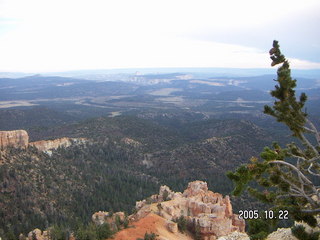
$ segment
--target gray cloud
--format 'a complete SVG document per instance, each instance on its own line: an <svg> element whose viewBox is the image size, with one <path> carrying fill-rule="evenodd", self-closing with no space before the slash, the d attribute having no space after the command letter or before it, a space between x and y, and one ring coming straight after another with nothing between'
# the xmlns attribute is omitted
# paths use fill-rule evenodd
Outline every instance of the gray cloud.
<svg viewBox="0 0 320 240"><path fill-rule="evenodd" d="M275 39L279 40L283 53L288 57L301 59L316 62L320 62L320 17L318 9L315 9L311 12L297 15L289 19L283 18L277 22L273 21L267 24L259 26L250 26L239 28L235 28L231 27L223 29L218 29L213 28L187 34L188 37L208 41L220 42L239 45L256 48L262 51L268 51L270 48L273 40Z"/></svg>

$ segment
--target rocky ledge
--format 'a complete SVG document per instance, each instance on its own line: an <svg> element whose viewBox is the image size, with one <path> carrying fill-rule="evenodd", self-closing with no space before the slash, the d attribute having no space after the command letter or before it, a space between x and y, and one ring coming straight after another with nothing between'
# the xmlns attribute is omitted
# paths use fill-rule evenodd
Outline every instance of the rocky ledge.
<svg viewBox="0 0 320 240"><path fill-rule="evenodd" d="M51 152L52 154L52 150L59 149L57 148L62 147L66 148L72 145L73 144L82 144L86 142L86 139L84 138L69 138L63 137L65 138L61 138L52 140L43 140L29 143L29 146L32 146L36 148L40 151L42 151L50 154Z"/></svg>
<svg viewBox="0 0 320 240"><path fill-rule="evenodd" d="M52 154L52 150L59 149L57 148L62 147L66 148L72 145L73 144L83 144L87 142L87 139L83 138L67 138L67 137L51 140L44 140L40 141L32 142L29 143L29 137L28 133L24 130L14 130L12 131L0 131L0 150L3 150L8 147L21 148L26 148L29 146L35 147L36 148L40 151L46 152L48 154Z"/></svg>

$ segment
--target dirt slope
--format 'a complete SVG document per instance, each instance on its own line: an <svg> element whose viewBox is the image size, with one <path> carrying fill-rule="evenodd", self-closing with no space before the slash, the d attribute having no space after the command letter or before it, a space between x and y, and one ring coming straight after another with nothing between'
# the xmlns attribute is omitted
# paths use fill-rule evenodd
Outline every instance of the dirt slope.
<svg viewBox="0 0 320 240"><path fill-rule="evenodd" d="M156 233L158 236L159 234L158 239L169 240L192 240L193 238L189 235L182 234L179 232L175 233L169 232L166 226L167 226L167 220L155 214L151 213L150 214L136 222L131 225L130 226L130 227L119 232L114 236L113 240L136 240L137 238L141 238L143 239L146 232L151 233Z"/></svg>

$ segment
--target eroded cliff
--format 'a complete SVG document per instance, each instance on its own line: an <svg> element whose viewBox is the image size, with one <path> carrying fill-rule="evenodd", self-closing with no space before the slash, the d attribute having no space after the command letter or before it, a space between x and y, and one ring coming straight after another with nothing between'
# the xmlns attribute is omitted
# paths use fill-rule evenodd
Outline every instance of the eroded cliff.
<svg viewBox="0 0 320 240"><path fill-rule="evenodd" d="M69 138L63 137L65 138L61 138L52 140L43 140L29 143L29 146L32 146L36 148L40 151L51 153L51 150L55 150L61 147L67 148L73 144L82 144L86 142L86 139L84 138Z"/></svg>
<svg viewBox="0 0 320 240"><path fill-rule="evenodd" d="M24 130L14 130L12 131L0 131L0 149L3 149L10 146L12 147L21 148L25 148L27 147L29 142L29 138L28 133Z"/></svg>
<svg viewBox="0 0 320 240"><path fill-rule="evenodd" d="M87 139L83 138L69 138L65 137L52 140L43 140L29 143L29 136L26 130L14 130L12 131L0 131L0 150L2 150L8 147L21 148L26 148L30 146L34 147L41 151L51 154L53 149L54 151L60 147L62 147L66 148L74 144L83 144L87 142Z"/></svg>

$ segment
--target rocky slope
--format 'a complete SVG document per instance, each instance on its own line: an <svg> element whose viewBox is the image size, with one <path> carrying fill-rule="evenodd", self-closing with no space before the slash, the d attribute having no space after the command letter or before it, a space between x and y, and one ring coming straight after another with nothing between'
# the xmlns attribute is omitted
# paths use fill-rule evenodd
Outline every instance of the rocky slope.
<svg viewBox="0 0 320 240"><path fill-rule="evenodd" d="M132 228L125 229L116 234L113 240L135 240L139 238L143 238L146 233L154 233L158 235L157 239L162 240L194 240L193 236L189 233L184 234L178 231L177 224L162 217L153 213L151 213L138 221L132 223Z"/></svg>

